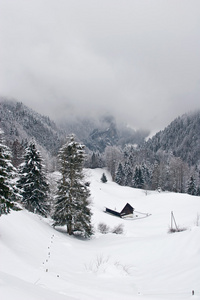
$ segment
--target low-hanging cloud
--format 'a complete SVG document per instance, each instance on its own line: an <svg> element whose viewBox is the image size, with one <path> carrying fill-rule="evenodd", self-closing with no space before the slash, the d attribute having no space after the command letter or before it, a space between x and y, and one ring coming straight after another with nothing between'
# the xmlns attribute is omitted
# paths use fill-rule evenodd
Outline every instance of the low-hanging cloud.
<svg viewBox="0 0 200 300"><path fill-rule="evenodd" d="M109 0L105 1L89 0L82 1L46 0L27 1L23 0L13 1L0 0L0 37L1 41L0 60L0 96L14 97L38 111L55 119L66 118L70 116L97 116L104 113L110 113L136 128L147 128L151 130L157 130L165 126L177 116L191 110L200 108L199 96L200 92L200 62L199 58L200 48L200 2L196 0L189 1L157 0L148 1L144 0Z"/></svg>

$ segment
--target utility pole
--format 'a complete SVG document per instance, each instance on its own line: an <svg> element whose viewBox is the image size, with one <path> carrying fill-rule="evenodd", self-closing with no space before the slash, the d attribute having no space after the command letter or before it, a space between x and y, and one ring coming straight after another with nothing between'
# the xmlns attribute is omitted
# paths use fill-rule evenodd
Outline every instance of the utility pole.
<svg viewBox="0 0 200 300"><path fill-rule="evenodd" d="M177 232L178 230L178 226L177 226L173 212L172 210L171 212L171 230L173 230L173 223L174 223L176 230Z"/></svg>

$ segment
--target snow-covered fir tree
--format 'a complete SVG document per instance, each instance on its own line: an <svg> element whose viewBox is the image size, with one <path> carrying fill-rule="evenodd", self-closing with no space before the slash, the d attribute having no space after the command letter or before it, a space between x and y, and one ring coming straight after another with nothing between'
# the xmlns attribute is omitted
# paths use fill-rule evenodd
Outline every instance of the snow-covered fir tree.
<svg viewBox="0 0 200 300"><path fill-rule="evenodd" d="M198 186L196 191L196 195L199 196L200 196L200 186Z"/></svg>
<svg viewBox="0 0 200 300"><path fill-rule="evenodd" d="M142 189L144 186L144 181L141 169L140 167L136 167L135 170L133 178L133 186L136 188Z"/></svg>
<svg viewBox="0 0 200 300"><path fill-rule="evenodd" d="M115 182L120 185L122 186L124 185L125 177L124 171L123 168L122 163L120 162L117 169L115 178Z"/></svg>
<svg viewBox="0 0 200 300"><path fill-rule="evenodd" d="M3 132L0 128L0 216L3 214L8 214L10 211L10 209L17 209L17 207L15 201L19 200L19 196L17 193L17 189L15 185L16 171L11 162L11 152L9 148L5 145L3 138Z"/></svg>
<svg viewBox="0 0 200 300"><path fill-rule="evenodd" d="M144 182L144 186L143 187L147 189L148 188L150 188L151 180L151 176L150 171L146 164L144 162L141 167L142 174Z"/></svg>
<svg viewBox="0 0 200 300"><path fill-rule="evenodd" d="M132 184L133 174L131 164L130 166L129 162L125 162L124 169L125 178L124 183L125 186L130 186L131 188Z"/></svg>
<svg viewBox="0 0 200 300"><path fill-rule="evenodd" d="M87 182L85 182L84 177L83 168L85 157L84 145L81 144L75 141L73 134L67 139L67 143L60 149L58 156L59 162L59 169L61 174L61 178L58 183L58 187L57 191L55 209L52 217L54 221L53 227L58 225L62 226L67 225L67 233L70 235L75 234L79 234L85 237L91 236L93 232L91 222L91 211L89 207L89 199L90 193Z"/></svg>
<svg viewBox="0 0 200 300"><path fill-rule="evenodd" d="M19 175L20 177L18 181L18 187L21 189L22 201L23 206L28 210L32 212L40 214L46 217L49 213L50 208L48 202L48 195L49 187L47 182L46 175L44 169L43 160L40 153L36 148L34 141L31 141L25 150L24 161L19 168Z"/></svg>
<svg viewBox="0 0 200 300"><path fill-rule="evenodd" d="M102 182L105 183L107 182L107 178L105 174L106 173L103 173L101 179Z"/></svg>
<svg viewBox="0 0 200 300"><path fill-rule="evenodd" d="M191 176L188 182L187 193L191 195L196 195L197 191L195 180L193 176Z"/></svg>

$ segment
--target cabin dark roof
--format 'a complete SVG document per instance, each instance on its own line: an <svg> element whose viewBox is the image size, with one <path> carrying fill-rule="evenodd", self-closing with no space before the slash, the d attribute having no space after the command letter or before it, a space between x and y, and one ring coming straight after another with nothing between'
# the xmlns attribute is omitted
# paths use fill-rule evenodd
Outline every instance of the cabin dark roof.
<svg viewBox="0 0 200 300"><path fill-rule="evenodd" d="M106 212L116 216L121 217L119 212L112 210L108 208L106 208Z"/></svg>

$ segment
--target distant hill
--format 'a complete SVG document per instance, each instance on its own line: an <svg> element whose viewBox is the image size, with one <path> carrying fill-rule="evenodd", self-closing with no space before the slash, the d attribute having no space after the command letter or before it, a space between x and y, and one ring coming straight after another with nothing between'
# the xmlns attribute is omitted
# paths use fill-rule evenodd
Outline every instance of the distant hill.
<svg viewBox="0 0 200 300"><path fill-rule="evenodd" d="M184 114L183 116L177 118L168 126L164 130L157 133L157 134L147 141L146 147L150 149L156 153L160 150L163 150L169 153L172 152L174 156L179 157L184 161L188 163L190 166L195 165L200 165L200 111L199 111L188 114Z"/></svg>

